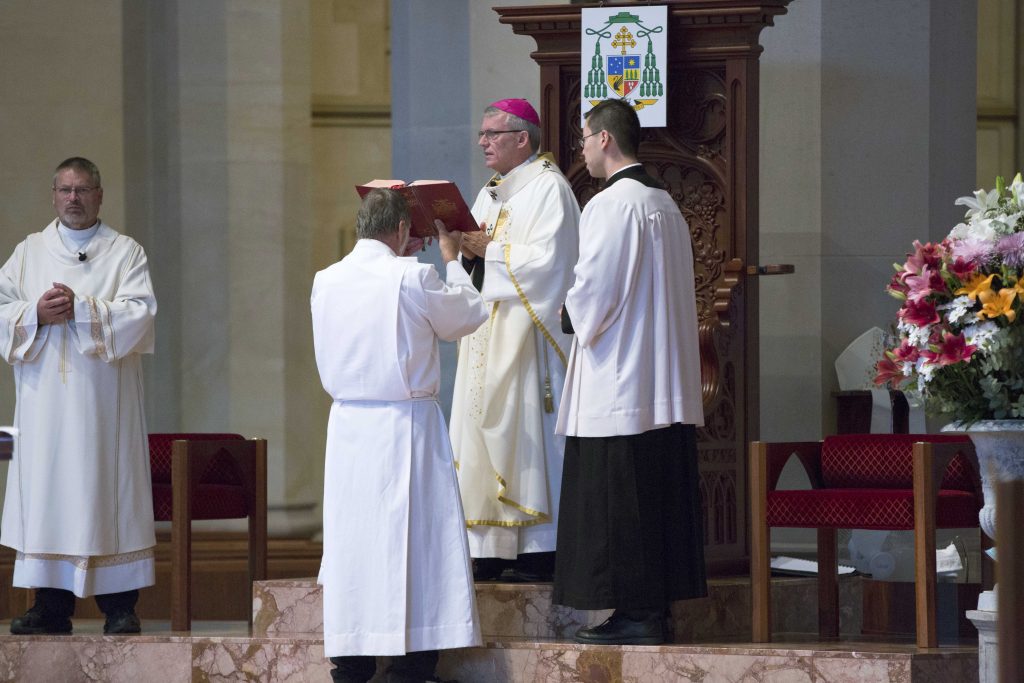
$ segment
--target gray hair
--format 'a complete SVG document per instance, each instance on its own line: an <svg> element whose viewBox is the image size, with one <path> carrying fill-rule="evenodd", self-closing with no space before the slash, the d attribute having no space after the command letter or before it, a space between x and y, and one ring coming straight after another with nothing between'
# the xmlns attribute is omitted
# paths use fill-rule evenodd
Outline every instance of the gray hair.
<svg viewBox="0 0 1024 683"><path fill-rule="evenodd" d="M507 126L511 129L523 130L527 132L531 148L534 153L539 152L541 141L541 131L540 127L515 115L493 106L488 106L483 112L485 116L497 114L504 114L506 117Z"/></svg>
<svg viewBox="0 0 1024 683"><path fill-rule="evenodd" d="M374 188L364 198L356 218L356 235L358 239L381 239L398 232L400 221L404 220L408 222L410 217L408 205L406 199L397 191L385 188Z"/></svg>
<svg viewBox="0 0 1024 683"><path fill-rule="evenodd" d="M100 173L97 166L89 160L82 157L72 157L65 160L59 164L54 173L53 182L55 188L57 181L57 177L62 171L70 169L86 173L90 176L90 181L94 187L101 187L101 180Z"/></svg>

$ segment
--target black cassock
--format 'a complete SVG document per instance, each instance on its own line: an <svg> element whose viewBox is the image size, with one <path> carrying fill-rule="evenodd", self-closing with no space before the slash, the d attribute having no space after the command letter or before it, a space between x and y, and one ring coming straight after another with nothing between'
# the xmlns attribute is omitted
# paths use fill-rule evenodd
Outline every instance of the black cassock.
<svg viewBox="0 0 1024 683"><path fill-rule="evenodd" d="M579 609L637 609L665 607L671 601L707 596L695 426L677 424L635 435L607 437L567 437L561 495L553 602Z"/></svg>

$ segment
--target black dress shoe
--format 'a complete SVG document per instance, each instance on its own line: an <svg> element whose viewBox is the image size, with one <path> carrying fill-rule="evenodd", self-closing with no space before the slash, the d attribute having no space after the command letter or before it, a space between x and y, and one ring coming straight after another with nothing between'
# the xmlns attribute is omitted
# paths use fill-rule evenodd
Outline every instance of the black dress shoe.
<svg viewBox="0 0 1024 683"><path fill-rule="evenodd" d="M475 581L497 581L502 579L502 575L506 568L511 565L512 561L499 558L475 558L473 561L473 575Z"/></svg>
<svg viewBox="0 0 1024 683"><path fill-rule="evenodd" d="M10 633L18 635L63 634L69 634L72 630L72 624L69 617L57 617L47 614L37 607L33 607L22 616L13 618L10 625Z"/></svg>
<svg viewBox="0 0 1024 683"><path fill-rule="evenodd" d="M112 614L107 616L104 625L104 633L112 635L117 634L137 634L141 632L141 623L138 617L134 611Z"/></svg>
<svg viewBox="0 0 1024 683"><path fill-rule="evenodd" d="M515 567L506 571L502 576L502 580L514 583L552 583L553 579L553 574L545 573L537 573Z"/></svg>
<svg viewBox="0 0 1024 683"><path fill-rule="evenodd" d="M575 636L575 642L585 644L612 645L659 645L665 643L663 616L659 611L639 620L630 619L617 611L603 623L591 628L580 629Z"/></svg>

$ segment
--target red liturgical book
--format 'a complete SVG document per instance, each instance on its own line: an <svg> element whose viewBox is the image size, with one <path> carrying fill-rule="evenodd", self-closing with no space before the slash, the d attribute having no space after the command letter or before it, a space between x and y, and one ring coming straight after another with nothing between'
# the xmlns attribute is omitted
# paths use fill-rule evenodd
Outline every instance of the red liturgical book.
<svg viewBox="0 0 1024 683"><path fill-rule="evenodd" d="M467 232L479 229L457 187L451 181L421 180L406 185L402 180L385 179L371 181L355 187L361 198L373 189L382 187L398 190L408 201L412 225L409 235L414 238L437 237L434 219L441 219L449 229Z"/></svg>

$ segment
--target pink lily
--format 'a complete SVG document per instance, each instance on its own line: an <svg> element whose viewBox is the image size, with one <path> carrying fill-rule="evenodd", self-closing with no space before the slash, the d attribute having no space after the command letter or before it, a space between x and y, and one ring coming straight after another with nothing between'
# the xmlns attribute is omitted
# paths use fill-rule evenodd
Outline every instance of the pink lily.
<svg viewBox="0 0 1024 683"><path fill-rule="evenodd" d="M921 354L929 364L943 366L955 364L964 361L969 361L977 347L976 345L967 344L963 334L954 335L946 330L939 344L930 344L928 349Z"/></svg>

